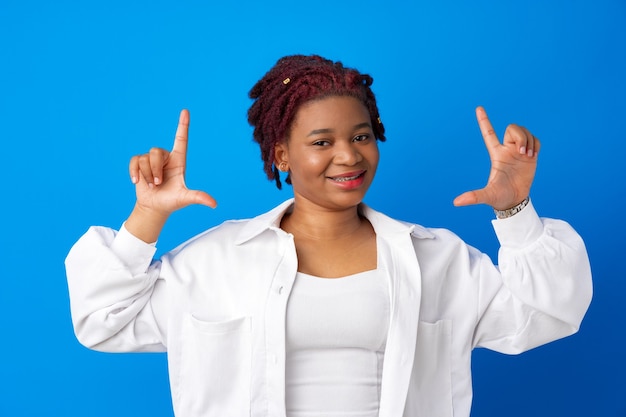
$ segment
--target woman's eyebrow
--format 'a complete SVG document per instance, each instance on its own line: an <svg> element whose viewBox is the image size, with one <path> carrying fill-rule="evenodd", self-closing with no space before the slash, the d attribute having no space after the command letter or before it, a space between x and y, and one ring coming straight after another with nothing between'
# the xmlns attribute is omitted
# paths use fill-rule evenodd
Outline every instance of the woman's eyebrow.
<svg viewBox="0 0 626 417"><path fill-rule="evenodd" d="M324 128L320 129L315 129L310 132L307 136L308 137L320 134L324 134L333 133L335 129L329 128ZM364 122L358 124L353 127L353 130L357 130L363 128L371 128L371 124L368 122Z"/></svg>

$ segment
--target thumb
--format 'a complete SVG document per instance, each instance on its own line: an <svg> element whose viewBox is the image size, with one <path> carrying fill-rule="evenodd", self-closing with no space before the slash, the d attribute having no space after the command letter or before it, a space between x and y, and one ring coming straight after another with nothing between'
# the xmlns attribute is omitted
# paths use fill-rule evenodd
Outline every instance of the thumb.
<svg viewBox="0 0 626 417"><path fill-rule="evenodd" d="M454 206L466 206L470 205L481 204L485 202L485 193L483 188L479 190L475 190L466 192L456 197L453 201Z"/></svg>
<svg viewBox="0 0 626 417"><path fill-rule="evenodd" d="M195 204L204 205L212 208L216 208L217 204L216 200L206 192L197 190L188 190L184 198L186 205L190 205Z"/></svg>

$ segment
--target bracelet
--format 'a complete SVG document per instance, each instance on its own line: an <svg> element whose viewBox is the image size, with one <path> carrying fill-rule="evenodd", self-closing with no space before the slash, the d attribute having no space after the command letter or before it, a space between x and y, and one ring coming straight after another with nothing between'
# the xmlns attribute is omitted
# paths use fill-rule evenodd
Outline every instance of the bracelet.
<svg viewBox="0 0 626 417"><path fill-rule="evenodd" d="M511 217L516 214L523 210L528 204L531 198L527 197L523 200L523 201L513 207L510 208L505 210L498 210L494 209L495 216L499 219L505 219Z"/></svg>

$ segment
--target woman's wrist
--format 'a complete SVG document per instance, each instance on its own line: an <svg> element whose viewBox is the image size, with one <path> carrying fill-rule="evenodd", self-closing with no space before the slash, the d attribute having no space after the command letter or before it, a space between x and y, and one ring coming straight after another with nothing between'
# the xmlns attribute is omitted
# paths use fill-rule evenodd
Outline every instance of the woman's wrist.
<svg viewBox="0 0 626 417"><path fill-rule="evenodd" d="M125 227L131 234L147 243L153 243L157 241L161 231L165 224L169 216L162 213L149 210L145 210L142 206L136 205L125 223Z"/></svg>
<svg viewBox="0 0 626 417"><path fill-rule="evenodd" d="M516 205L508 209L504 210L500 210L494 209L495 216L499 219L505 219L513 216L523 210L528 204L530 200L530 197L526 197L526 198Z"/></svg>

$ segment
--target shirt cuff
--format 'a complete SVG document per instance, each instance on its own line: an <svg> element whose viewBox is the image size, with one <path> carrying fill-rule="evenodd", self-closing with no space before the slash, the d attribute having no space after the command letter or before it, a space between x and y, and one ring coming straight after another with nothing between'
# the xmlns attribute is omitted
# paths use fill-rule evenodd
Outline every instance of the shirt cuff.
<svg viewBox="0 0 626 417"><path fill-rule="evenodd" d="M518 249L528 246L537 240L543 233L543 224L540 218L536 212L531 200L526 207L516 214L510 217L503 219L496 219L492 221L493 226L501 246Z"/></svg>
<svg viewBox="0 0 626 417"><path fill-rule="evenodd" d="M133 275L137 275L146 272L156 251L156 242L152 243L147 243L138 238L128 231L123 224L112 243L110 247L111 251L125 264Z"/></svg>

